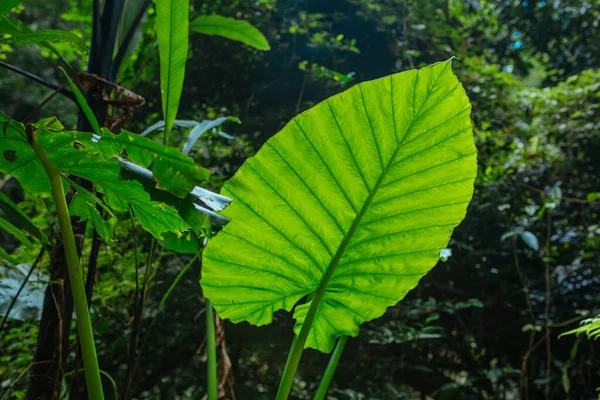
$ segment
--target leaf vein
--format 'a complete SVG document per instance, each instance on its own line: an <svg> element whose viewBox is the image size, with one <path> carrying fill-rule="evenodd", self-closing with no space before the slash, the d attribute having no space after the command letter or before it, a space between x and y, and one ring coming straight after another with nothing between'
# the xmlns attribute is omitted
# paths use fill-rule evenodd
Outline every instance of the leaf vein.
<svg viewBox="0 0 600 400"><path fill-rule="evenodd" d="M350 206L357 215L358 211L355 206L350 199L348 195L341 185L336 177L333 173L329 166L325 161L308 136L303 128L299 123L295 117L293 120L296 124L319 158L333 179Z"/></svg>

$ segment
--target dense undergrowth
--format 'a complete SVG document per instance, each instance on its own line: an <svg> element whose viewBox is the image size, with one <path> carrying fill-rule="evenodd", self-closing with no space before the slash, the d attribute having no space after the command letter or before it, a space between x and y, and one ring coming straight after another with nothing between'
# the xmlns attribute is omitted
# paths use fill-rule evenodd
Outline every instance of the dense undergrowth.
<svg viewBox="0 0 600 400"><path fill-rule="evenodd" d="M452 67L470 97L478 166L474 197L463 223L455 230L441 261L399 305L389 308L383 317L362 326L358 337L349 339L328 393L334 399L485 399L595 399L599 365L594 343L583 336L558 336L598 313L600 223L599 219L600 75L598 60L600 4L596 1L403 1L355 0L326 2L273 0L255 2L229 1L193 4L189 18L214 13L250 22L266 35L272 50L265 52L214 36L191 35L187 58L186 77L177 118L198 121L235 116L243 123L228 122L202 136L190 153L195 162L213 172L204 187L217 191L230 176L294 115L359 82L458 56ZM138 220L130 220L125 213L114 226L112 240L95 240L92 224L87 224L81 258L86 271L93 252L99 251L90 309L106 397L112 396L112 379L120 397L143 398L196 398L206 392L205 304L199 286L201 264L193 258L198 246L188 234L179 242L170 237L159 246ZM274 399L292 338L293 320L288 313L278 312L271 325L260 327L218 321L216 334L219 359L220 394L223 398ZM25 398L36 346L51 253L44 252L7 321L0 321L0 392L11 398ZM144 97L147 102L124 121L123 128L138 133L162 118L154 9L151 5L136 37L137 46L125 59L115 82ZM15 120L29 122L55 115L69 128L78 124L76 105L60 95L39 108L50 90L4 68L0 73L0 109ZM49 4L32 1L8 14L37 29L69 29L89 40L91 33L91 5L65 1ZM36 242L29 248L1 231L2 247L18 267L0 266L0 310L5 312L43 246ZM58 67L63 61L47 48L0 43L1 61L29 70L50 82L67 83ZM15 180L4 177L1 189L44 231L56 232L51 196L25 193ZM294 382L291 398L312 399L329 356L307 349ZM61 398L85 396L74 322L64 352ZM85 59L63 42L52 44L74 72L84 67ZM167 144L181 150L191 128L174 128ZM137 332L138 351L131 352L132 332ZM147 137L161 143L164 135L158 130ZM188 262L189 266L172 292L170 288ZM140 365L131 376L131 362Z"/></svg>

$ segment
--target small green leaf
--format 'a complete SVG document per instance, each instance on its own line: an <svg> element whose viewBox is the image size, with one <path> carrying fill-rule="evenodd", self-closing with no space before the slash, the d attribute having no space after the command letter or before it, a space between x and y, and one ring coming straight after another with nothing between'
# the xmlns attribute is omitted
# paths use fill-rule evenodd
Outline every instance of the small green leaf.
<svg viewBox="0 0 600 400"><path fill-rule="evenodd" d="M3 259L12 265L17 265L18 263L18 261L7 253L3 248L0 248L0 259Z"/></svg>
<svg viewBox="0 0 600 400"><path fill-rule="evenodd" d="M207 246L203 256L202 289L221 317L236 322L246 321L259 326L270 323L276 310L294 308L295 331L298 336L310 309L314 316L305 345L328 353L339 336L357 336L361 324L378 317L403 298L439 260L440 250L446 248L452 231L463 219L472 196L477 169L477 157L470 118L471 105L448 60L420 70L408 71L358 85L317 105L296 117L265 144L257 154L246 162L223 188L221 193L234 199L224 213L232 220ZM307 302L298 304L306 296Z"/></svg>
<svg viewBox="0 0 600 400"><path fill-rule="evenodd" d="M256 49L265 51L270 50L269 43L263 34L255 27L246 21L215 15L204 15L200 16L190 23L190 27L192 31L208 35L214 35L241 42L248 46L252 47Z"/></svg>
<svg viewBox="0 0 600 400"><path fill-rule="evenodd" d="M165 249L176 253L183 254L194 254L198 252L198 244L196 240L192 237L193 233L191 231L187 231L183 236L179 237L173 234L166 234L164 240L160 242L161 246Z"/></svg>
<svg viewBox="0 0 600 400"><path fill-rule="evenodd" d="M522 240L532 249L536 251L539 250L539 242L536 236L532 233L528 231L523 231L519 233L519 234Z"/></svg>
<svg viewBox="0 0 600 400"><path fill-rule="evenodd" d="M23 211L9 198L4 193L0 192L0 209L5 213L8 220L22 230L26 231L41 241L46 242L46 238L39 229Z"/></svg>
<svg viewBox="0 0 600 400"><path fill-rule="evenodd" d="M34 248L32 244L26 236L23 231L18 228L8 221L0 217L0 229L8 233L16 238L23 244L30 249Z"/></svg>
<svg viewBox="0 0 600 400"><path fill-rule="evenodd" d="M64 176L66 182L65 186L70 185L77 191L69 205L69 211L70 215L79 217L81 221L90 221L95 229L103 240L107 242L112 241L117 219L115 215L109 207L97 197L84 188L78 185ZM101 207L107 215L108 219L103 218L97 207Z"/></svg>
<svg viewBox="0 0 600 400"><path fill-rule="evenodd" d="M4 15L22 2L22 0L0 0L0 16Z"/></svg>
<svg viewBox="0 0 600 400"><path fill-rule="evenodd" d="M102 135L99 124L94 113L89 106L83 94L75 84L64 69L60 68L64 74L72 90L81 109L86 117L92 128L97 135Z"/></svg>
<svg viewBox="0 0 600 400"><path fill-rule="evenodd" d="M163 117L166 122L165 131L165 138L167 138L172 128L178 109L183 86L188 49L189 0L161 0L156 2L156 28L160 60L160 82L162 101Z"/></svg>
<svg viewBox="0 0 600 400"><path fill-rule="evenodd" d="M93 202L89 201L86 196L80 193L76 193L69 206L69 211L70 215L79 217L81 221L87 221L91 220L93 227L104 241L109 242L113 240L113 232L117 222L116 218L111 217L107 220L102 217Z"/></svg>
<svg viewBox="0 0 600 400"><path fill-rule="evenodd" d="M35 44L47 42L65 42L69 44L77 51L87 58L88 50L84 41L78 36L72 32L57 30L44 30L42 31L36 31L18 34L7 38L0 39L0 44L29 44L33 43Z"/></svg>
<svg viewBox="0 0 600 400"><path fill-rule="evenodd" d="M177 276L173 282L170 286L161 300L157 309L159 311L161 310L165 303L177 284L189 269L197 258L201 255L202 250L198 251L196 246L196 252L194 256L183 269L179 272Z"/></svg>
<svg viewBox="0 0 600 400"><path fill-rule="evenodd" d="M190 132L186 141L181 151L182 153L187 155L191 150L195 144L204 133L223 124L224 122L229 121L240 123L239 119L235 117L222 117L215 120L205 120L195 126Z"/></svg>
<svg viewBox="0 0 600 400"><path fill-rule="evenodd" d="M212 172L197 165L192 158L174 149L124 130L117 136L104 128L102 137L96 141L99 147L113 155L121 155L125 159L149 169L153 172L158 188L169 192L180 198L185 198L194 186L204 183Z"/></svg>
<svg viewBox="0 0 600 400"><path fill-rule="evenodd" d="M15 19L4 16L0 16L0 34L5 34L16 35L21 33L26 30L25 26L19 21Z"/></svg>
<svg viewBox="0 0 600 400"><path fill-rule="evenodd" d="M581 334L585 334L588 337L586 338L595 340L600 337L600 315L581 321L581 325L579 327L563 333L558 337L574 334L578 336Z"/></svg>

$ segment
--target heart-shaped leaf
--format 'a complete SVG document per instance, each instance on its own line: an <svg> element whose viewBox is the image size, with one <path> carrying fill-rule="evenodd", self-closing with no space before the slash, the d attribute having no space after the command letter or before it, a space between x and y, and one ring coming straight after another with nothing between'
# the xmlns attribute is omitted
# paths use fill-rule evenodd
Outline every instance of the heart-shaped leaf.
<svg viewBox="0 0 600 400"><path fill-rule="evenodd" d="M477 173L476 150L473 139L469 101L448 60L417 71L408 71L358 85L321 103L295 118L265 144L255 157L248 160L221 191L235 200L224 212L232 221L208 245L203 256L202 287L221 317L237 322L246 321L258 325L271 323L274 312L281 309L289 311L305 296L307 301L294 309L297 334L308 314L312 320L306 346L329 352L339 336L356 336L362 323L378 317L403 298L436 263L453 230L464 217L473 193L473 184Z"/></svg>

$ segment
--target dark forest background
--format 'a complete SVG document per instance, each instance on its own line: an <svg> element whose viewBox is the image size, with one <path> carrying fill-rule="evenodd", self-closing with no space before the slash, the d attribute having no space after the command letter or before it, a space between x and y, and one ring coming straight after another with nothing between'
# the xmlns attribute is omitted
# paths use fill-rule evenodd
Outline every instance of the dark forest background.
<svg viewBox="0 0 600 400"><path fill-rule="evenodd" d="M222 128L233 140L209 134L193 154L195 161L215 172L210 184L214 190L295 114L359 82L455 57L454 67L472 102L479 167L475 196L466 218L453 235L447 260L439 263L403 301L379 319L364 325L358 337L349 340L332 384L329 399L595 399L600 381L599 344L582 336L558 336L600 312L600 2L596 0L255 0L192 1L190 16L213 13L250 21L267 36L272 49L264 53L218 37L192 35L179 118L198 120L236 115L243 123L226 123ZM162 296L190 257L161 250L155 260L140 335L147 338L132 389L134 399L200 399L204 390L204 321L199 280L201 264L195 262L157 316L156 311ZM92 308L101 369L119 384L124 380L132 315L134 240L129 223L117 226L117 242L101 244ZM259 328L244 324L222 323L232 380L227 382L226 399L273 399L292 337L292 316L280 313L272 325ZM10 389L9 398L24 398L28 382L27 373L36 344L43 286L34 279L27 289L31 307L7 322L0 334L0 394ZM154 14L152 5L136 38L136 48L126 58L116 83L146 98L146 103L122 127L137 133L162 118ZM15 119L31 121L56 114L67 127L77 124L77 106L60 95L39 107L51 90L0 66L0 109ZM29 27L73 30L90 39L91 2L82 0L28 0L15 14ZM65 81L55 55L43 48L0 45L0 60L62 85ZM311 399L329 356L308 349L304 355L292 398ZM27 209L39 207L46 199L25 197L15 181L4 178L1 189ZM7 236L0 236L0 244L26 265L38 253L21 247ZM86 65L66 44L55 44L68 62L79 70ZM74 344L66 365L65 387L70 387L77 372ZM150 248L150 236L138 235L136 242L144 258ZM22 280L18 273L0 266L0 278ZM0 303L5 303L13 291L7 286L0 286ZM173 141L184 140L187 130L176 130ZM40 225L48 224L48 214L35 217ZM44 280L42 261L38 282ZM86 243L84 259L91 251ZM548 380L552 391L544 393Z"/></svg>

